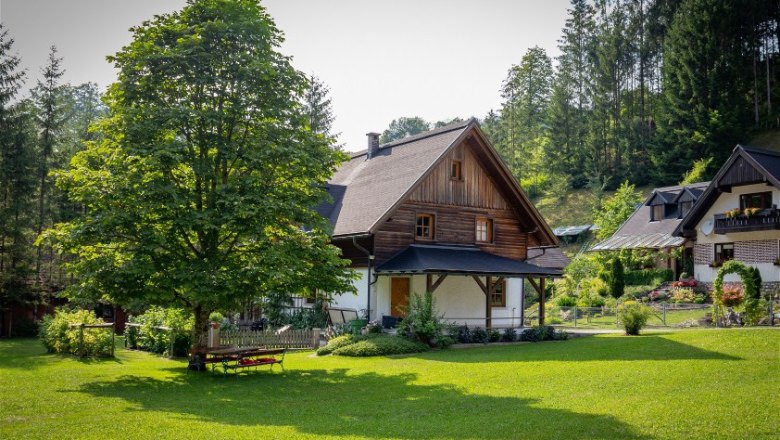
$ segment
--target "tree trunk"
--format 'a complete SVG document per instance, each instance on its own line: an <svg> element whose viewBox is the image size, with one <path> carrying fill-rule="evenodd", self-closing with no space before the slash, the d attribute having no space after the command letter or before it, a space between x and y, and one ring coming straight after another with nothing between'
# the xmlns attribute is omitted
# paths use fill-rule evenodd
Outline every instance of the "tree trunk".
<svg viewBox="0 0 780 440"><path fill-rule="evenodd" d="M194 317L195 321L193 326L192 335L192 344L193 348L203 348L207 347L207 343L210 311L204 309L200 304L194 308Z"/></svg>

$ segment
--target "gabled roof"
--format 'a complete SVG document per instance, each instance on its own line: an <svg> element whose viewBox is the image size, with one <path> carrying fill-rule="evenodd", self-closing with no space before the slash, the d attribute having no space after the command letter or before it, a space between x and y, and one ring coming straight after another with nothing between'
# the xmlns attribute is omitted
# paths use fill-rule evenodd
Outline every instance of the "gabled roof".
<svg viewBox="0 0 780 440"><path fill-rule="evenodd" d="M572 236L576 236L592 230L595 225L589 224L585 225L567 226L558 227L553 230L554 235L558 237Z"/></svg>
<svg viewBox="0 0 780 440"><path fill-rule="evenodd" d="M395 210L441 160L457 145L471 135L480 140L487 148L495 159L498 173L494 176L498 182L506 182L511 191L509 202L516 209L523 208L537 226L536 233L543 237L542 244L557 244L557 240L547 224L524 193L515 179L489 144L475 119L471 117L468 121L458 122L430 131L381 145L378 152L369 159L365 151L356 153L336 171L328 183L328 191L334 203L320 205L317 210L320 214L330 219L333 229L332 236L336 238L374 233L379 224Z"/></svg>
<svg viewBox="0 0 780 440"><path fill-rule="evenodd" d="M561 270L544 267L484 252L475 246L443 245L430 245L412 244L376 268L376 272L380 274L470 274L518 277L537 275L555 277L561 275Z"/></svg>
<svg viewBox="0 0 780 440"><path fill-rule="evenodd" d="M714 177L691 210L673 231L673 236L684 237L691 237L695 235L695 227L719 196L721 188L728 188L741 183L736 180L743 176L748 179L750 183L766 182L780 189L780 152L771 151L747 146L737 145L729 158ZM741 172L730 172L736 165L748 169Z"/></svg>
<svg viewBox="0 0 780 440"><path fill-rule="evenodd" d="M571 259L565 255L561 249L557 247L549 248L537 248L528 248L526 263L533 263L534 265L546 268L562 270L571 262Z"/></svg>
<svg viewBox="0 0 780 440"><path fill-rule="evenodd" d="M657 188L651 193L643 204L639 205L635 211L611 237L593 246L590 250L601 251L624 249L660 249L679 246L683 243L685 239L673 237L672 233L682 220L676 217L651 222L651 212L650 203L652 199L661 194L672 203L686 190L694 194L709 186L709 182L701 182L684 186L678 185Z"/></svg>

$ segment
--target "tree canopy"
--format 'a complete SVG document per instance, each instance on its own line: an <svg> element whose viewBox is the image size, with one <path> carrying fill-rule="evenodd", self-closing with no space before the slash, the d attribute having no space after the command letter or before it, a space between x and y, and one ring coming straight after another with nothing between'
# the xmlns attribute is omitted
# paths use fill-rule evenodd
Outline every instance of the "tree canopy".
<svg viewBox="0 0 780 440"><path fill-rule="evenodd" d="M69 193L72 200L85 206L88 214L58 226L48 233L60 249L73 256L68 268L80 280L68 290L75 297L104 297L122 304L141 298L151 304L183 306L196 314L196 334L201 335L211 310L239 308L242 301L273 291L300 292L318 290L335 293L351 291L352 274L337 248L329 244L329 223L312 209L326 197L324 185L343 155L330 147L334 140L312 131L300 104L306 85L305 77L291 66L289 58L277 52L283 38L263 8L255 0L191 0L181 11L158 16L132 29L133 41L110 59L119 71L118 80L106 94L109 115L97 124L103 139L92 141L73 158L70 169L58 173L57 184Z"/></svg>

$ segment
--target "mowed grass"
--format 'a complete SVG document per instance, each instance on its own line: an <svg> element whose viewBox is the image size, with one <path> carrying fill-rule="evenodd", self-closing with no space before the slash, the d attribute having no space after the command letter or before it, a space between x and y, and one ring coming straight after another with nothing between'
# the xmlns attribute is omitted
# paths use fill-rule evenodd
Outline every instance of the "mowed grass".
<svg viewBox="0 0 780 440"><path fill-rule="evenodd" d="M119 349L115 360L87 360L47 354L36 340L0 341L0 438L212 438L511 439L553 439L776 438L780 428L780 331L773 329L729 330L696 330L631 337L604 335L566 341L456 349L392 358L313 357L310 352L287 355L285 373L262 371L226 378L206 373L185 373L184 362Z"/></svg>

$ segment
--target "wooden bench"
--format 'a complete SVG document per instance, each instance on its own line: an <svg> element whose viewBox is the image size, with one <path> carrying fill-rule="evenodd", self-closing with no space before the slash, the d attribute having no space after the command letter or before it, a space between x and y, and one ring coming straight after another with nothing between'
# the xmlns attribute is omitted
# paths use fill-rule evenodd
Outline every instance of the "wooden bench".
<svg viewBox="0 0 780 440"><path fill-rule="evenodd" d="M223 367L224 375L227 376L227 372L232 369L235 373L237 378L240 369L255 367L256 368L262 366L269 365L272 371L274 364L279 364L284 372L284 357L287 349L252 349L239 352L235 358L223 358L221 362Z"/></svg>

